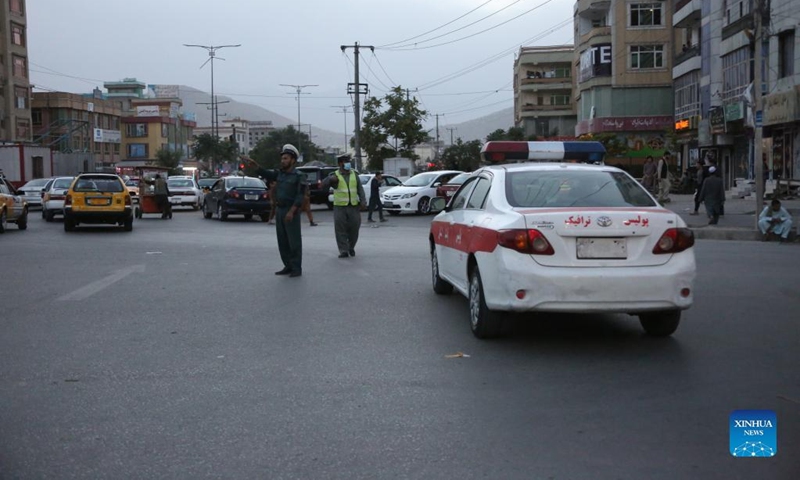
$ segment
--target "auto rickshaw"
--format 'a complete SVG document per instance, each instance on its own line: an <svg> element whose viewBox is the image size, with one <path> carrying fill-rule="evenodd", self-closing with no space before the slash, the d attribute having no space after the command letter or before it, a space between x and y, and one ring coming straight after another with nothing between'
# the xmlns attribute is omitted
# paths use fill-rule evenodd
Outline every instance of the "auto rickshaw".
<svg viewBox="0 0 800 480"><path fill-rule="evenodd" d="M142 219L144 214L164 214L163 210L157 203L154 191L154 186L147 183L147 181L152 181L157 173L166 180L170 169L168 167L154 166L148 166L144 167L133 167L134 175L139 178L139 190L138 201L135 202L134 211L135 218ZM167 203L168 208L167 213L168 218L172 218L171 209Z"/></svg>

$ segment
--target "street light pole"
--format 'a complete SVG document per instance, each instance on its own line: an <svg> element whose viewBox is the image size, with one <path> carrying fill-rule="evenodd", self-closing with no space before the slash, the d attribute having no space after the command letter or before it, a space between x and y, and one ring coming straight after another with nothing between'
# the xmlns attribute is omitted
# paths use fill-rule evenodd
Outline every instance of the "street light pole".
<svg viewBox="0 0 800 480"><path fill-rule="evenodd" d="M300 97L303 88L312 87L316 87L319 85L302 85L284 84L280 84L280 86L290 87L295 88L297 97L298 119L297 129L298 133L298 148L301 148L301 135L300 137L301 129L301 123L300 112L301 114L300 105Z"/></svg>
<svg viewBox="0 0 800 480"><path fill-rule="evenodd" d="M344 114L344 148L343 153L347 153L348 149L347 134L347 114L349 113L347 109L351 107L352 106L348 105L343 106L332 106L332 108L341 108L342 110L336 112Z"/></svg>
<svg viewBox="0 0 800 480"><path fill-rule="evenodd" d="M211 65L211 117L212 137L218 138L218 127L216 99L214 92L214 59L225 60L224 58L216 57L216 51L223 48L233 48L240 47L242 44L228 45L221 45L217 46L209 45L183 44L184 46L189 47L203 48L208 51L209 58L200 67L201 70L209 61ZM212 157L212 171L216 161L216 157Z"/></svg>

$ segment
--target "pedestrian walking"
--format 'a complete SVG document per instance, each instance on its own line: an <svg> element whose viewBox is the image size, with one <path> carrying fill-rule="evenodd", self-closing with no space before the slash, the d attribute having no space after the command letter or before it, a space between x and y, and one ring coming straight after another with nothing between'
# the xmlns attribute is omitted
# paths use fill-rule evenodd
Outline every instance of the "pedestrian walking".
<svg viewBox="0 0 800 480"><path fill-rule="evenodd" d="M666 203L670 202L669 194L671 185L670 178L669 166L670 152L666 150L658 162L656 170L656 176L658 192L658 201L661 203Z"/></svg>
<svg viewBox="0 0 800 480"><path fill-rule="evenodd" d="M141 179L147 184L154 186L154 193L155 201L162 214L161 218L163 219L172 218L172 212L171 205L169 201L169 194L170 194L167 182L160 174L156 174L153 180L149 180L146 178Z"/></svg>
<svg viewBox="0 0 800 480"><path fill-rule="evenodd" d="M643 185L649 192L653 193L654 189L656 169L656 164L654 161L653 157L648 155L646 158L646 161L643 168Z"/></svg>
<svg viewBox="0 0 800 480"><path fill-rule="evenodd" d="M311 210L310 193L310 189L307 183L304 190L304 197L302 207L302 211L306 214L311 227L319 225L314 221L313 214Z"/></svg>
<svg viewBox="0 0 800 480"><path fill-rule="evenodd" d="M256 162L248 157L242 157L254 166L258 167L258 174L267 180L275 182L276 230L279 251L284 268L274 273L278 275L288 275L292 277L298 277L302 275L302 245L300 217L295 215L302 207L306 185L306 175L294 169L300 152L292 144L285 144L281 152L281 169L261 169Z"/></svg>
<svg viewBox="0 0 800 480"><path fill-rule="evenodd" d="M700 201L704 203L709 220L709 225L715 225L717 224L722 211L725 199L725 193L722 179L718 174L718 169L713 166L709 168L709 175L704 181L703 186L699 195Z"/></svg>
<svg viewBox="0 0 800 480"><path fill-rule="evenodd" d="M360 209L365 206L365 194L356 172L352 170L350 156L345 154L337 158L339 168L322 182L323 191L334 187L334 219L335 235L340 258L345 258L356 255L355 249L358 239L361 222Z"/></svg>
<svg viewBox="0 0 800 480"><path fill-rule="evenodd" d="M693 198L694 200L694 210L689 215L698 215L699 209L701 202L699 194L702 189L703 183L707 175L706 174L703 164L699 161L696 165L696 170L695 177L697 186L696 187Z"/></svg>
<svg viewBox="0 0 800 480"><path fill-rule="evenodd" d="M370 199L368 207L368 223L374 223L372 216L374 210L378 211L380 222L385 222L386 220L383 214L383 208L380 196L380 187L383 182L382 172L377 172L370 182Z"/></svg>

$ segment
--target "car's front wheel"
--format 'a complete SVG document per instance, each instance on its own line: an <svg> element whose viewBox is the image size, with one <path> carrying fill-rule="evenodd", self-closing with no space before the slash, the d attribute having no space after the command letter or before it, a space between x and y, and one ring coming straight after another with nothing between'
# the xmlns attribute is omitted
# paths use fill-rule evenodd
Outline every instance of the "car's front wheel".
<svg viewBox="0 0 800 480"><path fill-rule="evenodd" d="M469 303L470 317L472 333L478 338L485 339L497 337L501 334L505 314L501 312L489 310L485 301L481 278L478 266L476 265L471 275L469 291Z"/></svg>
<svg viewBox="0 0 800 480"><path fill-rule="evenodd" d="M0 233L4 233L6 231L7 227L7 218L5 209L3 209L0 213Z"/></svg>
<svg viewBox="0 0 800 480"><path fill-rule="evenodd" d="M430 211L430 201L429 197L421 197L418 203L417 210L418 214L426 215L431 212Z"/></svg>
<svg viewBox="0 0 800 480"><path fill-rule="evenodd" d="M433 289L435 293L444 295L452 293L453 289L453 286L439 276L438 257L436 250L435 244L431 243L431 269Z"/></svg>
<svg viewBox="0 0 800 480"><path fill-rule="evenodd" d="M670 310L666 311L645 313L639 315L640 322L643 328L648 335L659 337L663 337L668 336L674 333L678 327L680 322L681 314L681 310Z"/></svg>

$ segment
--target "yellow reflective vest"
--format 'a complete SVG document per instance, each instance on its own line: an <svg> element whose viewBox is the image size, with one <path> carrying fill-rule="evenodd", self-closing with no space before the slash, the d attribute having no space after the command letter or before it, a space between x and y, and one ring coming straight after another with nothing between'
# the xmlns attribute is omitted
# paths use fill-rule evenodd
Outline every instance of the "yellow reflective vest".
<svg viewBox="0 0 800 480"><path fill-rule="evenodd" d="M339 180L337 186L334 190L334 206L345 206L350 205L355 206L359 205L358 190L358 177L352 170L349 176L349 182L346 181L340 171L336 170L335 174Z"/></svg>

